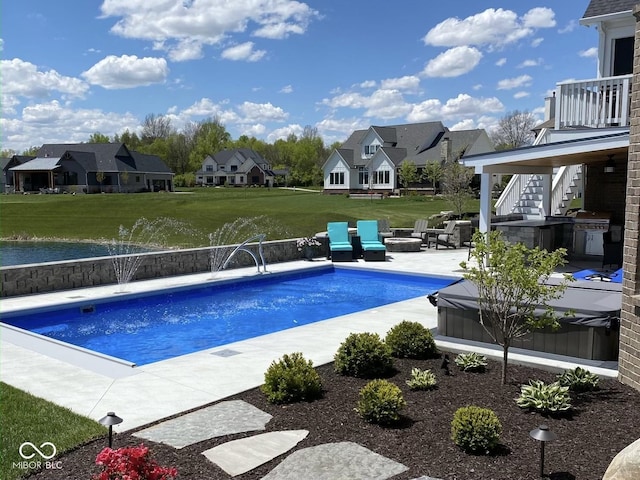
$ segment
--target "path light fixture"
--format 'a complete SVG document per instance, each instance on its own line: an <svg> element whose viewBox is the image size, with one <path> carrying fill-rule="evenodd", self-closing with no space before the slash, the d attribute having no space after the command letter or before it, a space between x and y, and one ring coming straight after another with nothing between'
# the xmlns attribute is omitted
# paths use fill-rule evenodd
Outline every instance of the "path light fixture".
<svg viewBox="0 0 640 480"><path fill-rule="evenodd" d="M99 423L105 426L108 426L109 432L109 448L113 447L112 446L112 442L113 426L119 424L123 422L123 419L119 417L113 412L107 412L106 416L102 417L99 421Z"/></svg>
<svg viewBox="0 0 640 480"><path fill-rule="evenodd" d="M540 442L540 478L544 477L544 462L545 442L556 440L557 435L551 431L550 431L548 426L543 424L537 428L530 431L530 436L534 439Z"/></svg>

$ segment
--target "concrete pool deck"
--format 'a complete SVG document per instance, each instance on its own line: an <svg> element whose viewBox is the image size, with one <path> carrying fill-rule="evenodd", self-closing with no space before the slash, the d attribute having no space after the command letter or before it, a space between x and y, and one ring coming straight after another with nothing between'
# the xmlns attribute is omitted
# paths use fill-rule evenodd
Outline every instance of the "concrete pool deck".
<svg viewBox="0 0 640 480"><path fill-rule="evenodd" d="M404 320L417 321L432 329L437 326L437 311L425 297L421 297L214 348L151 364L136 367L87 354L72 354L57 345L37 346L2 327L0 341L0 380L96 420L113 410L125 421L114 429L120 431L136 429L143 425L214 402L262 384L265 372L271 362L285 354L300 351L316 365L329 363L341 342L352 332L374 332L384 336L392 326ZM424 249L414 253L387 253L387 262L356 262L336 264L337 266L456 277L461 277L460 261L467 259L467 249L451 250ZM95 298L112 298L119 293L119 286L111 285L93 288L3 299L0 305L0 315L20 309L46 307L53 304L69 304L88 303ZM617 376L616 362L595 362L515 349L510 349L510 361L535 365L558 370L582 365L603 376ZM124 289L130 293L140 293L161 288L178 288L212 282L212 275L208 273L131 283ZM500 358L501 352L497 348L436 336L436 341L440 349L454 352L471 350ZM280 273L329 264L325 259L317 259L313 262L299 261L268 265L269 272ZM219 272L214 280L255 275L256 267Z"/></svg>

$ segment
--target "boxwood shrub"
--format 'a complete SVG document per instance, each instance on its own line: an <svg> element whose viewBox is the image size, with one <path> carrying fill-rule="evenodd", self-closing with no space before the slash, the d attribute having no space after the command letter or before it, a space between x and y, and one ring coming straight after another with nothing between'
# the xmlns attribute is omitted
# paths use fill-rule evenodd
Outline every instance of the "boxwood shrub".
<svg viewBox="0 0 640 480"><path fill-rule="evenodd" d="M418 322L410 322L405 320L390 329L385 338L385 342L390 348L393 356L399 358L425 359L437 356L437 348L431 331Z"/></svg>
<svg viewBox="0 0 640 480"><path fill-rule="evenodd" d="M280 360L272 362L265 374L265 382L261 387L261 391L266 395L269 402L274 403L291 403L299 401L311 401L322 397L322 383L319 375L313 367L312 361L306 361L301 353L297 352L289 355L285 354Z"/></svg>
<svg viewBox="0 0 640 480"><path fill-rule="evenodd" d="M383 342L378 334L370 333L352 333L343 341L334 357L334 368L336 372L345 375L363 378L377 378L387 376L393 369L393 360L391 354L390 348Z"/></svg>

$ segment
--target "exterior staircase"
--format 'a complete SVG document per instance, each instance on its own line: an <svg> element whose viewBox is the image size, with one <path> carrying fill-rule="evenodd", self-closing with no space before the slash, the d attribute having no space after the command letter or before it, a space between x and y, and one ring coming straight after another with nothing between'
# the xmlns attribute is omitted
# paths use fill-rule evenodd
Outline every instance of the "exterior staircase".
<svg viewBox="0 0 640 480"><path fill-rule="evenodd" d="M540 175L533 174L527 175L523 174L513 176L497 201L495 207L497 215L522 214L524 219L543 219L545 214L542 210L543 194L543 181ZM582 183L582 165L570 165L554 169L551 199L551 211L552 215L560 216L565 215L570 206L573 199L581 195Z"/></svg>

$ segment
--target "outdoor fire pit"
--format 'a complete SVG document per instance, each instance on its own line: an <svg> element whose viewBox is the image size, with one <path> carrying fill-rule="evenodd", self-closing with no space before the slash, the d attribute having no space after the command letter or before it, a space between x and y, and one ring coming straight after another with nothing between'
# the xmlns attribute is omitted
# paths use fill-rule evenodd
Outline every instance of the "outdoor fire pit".
<svg viewBox="0 0 640 480"><path fill-rule="evenodd" d="M418 238L399 238L396 237L392 238L386 238L384 242L388 252L419 252L421 248L422 239Z"/></svg>

